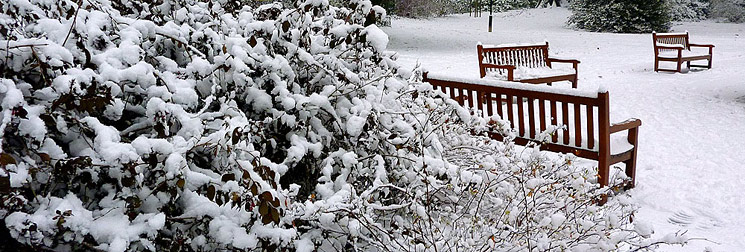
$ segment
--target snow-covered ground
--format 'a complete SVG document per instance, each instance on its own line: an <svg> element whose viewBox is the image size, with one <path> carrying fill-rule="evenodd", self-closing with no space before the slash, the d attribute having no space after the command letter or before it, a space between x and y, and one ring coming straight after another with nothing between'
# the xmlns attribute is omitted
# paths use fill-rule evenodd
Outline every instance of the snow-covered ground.
<svg viewBox="0 0 745 252"><path fill-rule="evenodd" d="M579 59L579 89L596 89L601 84L609 88L611 100L611 121L618 122L634 116L644 121L640 131L637 184L632 194L643 206L636 218L654 226L657 235L685 230L691 238L704 238L710 241L695 240L685 247L665 247L662 251L701 251L708 246L715 251L745 251L745 24L729 24L710 21L676 24L672 30L677 32L690 31L692 43L715 43L712 70L693 70L685 74L655 73L653 69L653 54L651 34L616 34L575 31L564 26L570 11L560 8L506 12L495 14L494 32L487 33L488 13L480 18L470 17L466 14L426 20L393 19L392 26L384 29L391 37L388 49L399 52L399 62L409 66L420 63L431 72L478 78L476 44L480 41L486 44L520 43L550 41L550 54L558 57ZM569 83L554 86L569 88Z"/></svg>

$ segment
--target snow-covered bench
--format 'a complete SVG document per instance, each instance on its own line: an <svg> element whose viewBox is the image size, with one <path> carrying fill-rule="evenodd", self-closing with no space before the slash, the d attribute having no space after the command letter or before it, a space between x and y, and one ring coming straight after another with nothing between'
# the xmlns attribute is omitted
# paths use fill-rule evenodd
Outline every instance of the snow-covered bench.
<svg viewBox="0 0 745 252"><path fill-rule="evenodd" d="M682 68L682 63L686 62L688 68L692 67L704 67L710 69L712 64L712 54L714 45L708 44L694 44L689 42L689 36L688 32L682 33L654 33L653 31L652 38L653 36L655 59L655 71L681 72ZM677 66L677 69L663 69L659 67L660 61L676 62ZM708 60L708 65L691 65L691 62L696 60ZM691 47L708 48L708 51L699 51L691 50Z"/></svg>
<svg viewBox="0 0 745 252"><path fill-rule="evenodd" d="M581 62L573 59L564 59L552 58L548 56L548 41L544 44L508 45L491 46L483 45L480 42L477 47L480 72L482 78L488 75L500 79L525 83L541 84L544 83L551 85L552 82L563 81L571 81L573 89L577 87L577 65ZM551 63L572 63L572 68L566 68L556 67Z"/></svg>
<svg viewBox="0 0 745 252"><path fill-rule="evenodd" d="M531 142L544 142L541 148L552 152L571 153L577 156L598 161L598 180L601 187L608 186L610 166L621 162L625 163L625 173L631 179L625 185L612 185L633 188L635 184L635 173L637 150L638 129L641 124L640 119L629 119L620 123L611 124L609 116L609 96L607 91L601 88L598 92L572 89L557 89L542 85L521 85L504 81L484 79L468 79L424 73L423 81L442 91L465 107L476 108L487 116L497 114L502 118L508 120L518 136L514 142L523 146ZM565 130L561 130L549 137L540 134L553 124L566 126ZM501 135L496 134L491 136L501 140ZM627 131L626 135L613 133Z"/></svg>

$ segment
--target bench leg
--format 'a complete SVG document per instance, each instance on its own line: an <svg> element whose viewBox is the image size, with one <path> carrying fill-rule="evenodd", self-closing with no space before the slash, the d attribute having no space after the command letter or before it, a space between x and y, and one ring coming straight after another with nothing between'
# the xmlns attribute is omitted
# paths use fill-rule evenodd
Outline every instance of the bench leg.
<svg viewBox="0 0 745 252"><path fill-rule="evenodd" d="M708 65L707 68L710 69L711 69L712 65L712 57L709 57L708 61Z"/></svg>
<svg viewBox="0 0 745 252"><path fill-rule="evenodd" d="M624 162L626 167L625 170L627 177L632 178L630 182L626 184L625 189L630 189L635 187L636 164L638 145L638 127L629 129L627 138L628 142L633 144L634 148L631 153L631 157L628 160Z"/></svg>
<svg viewBox="0 0 745 252"><path fill-rule="evenodd" d="M681 73L682 65L682 60L679 60L677 63L677 72Z"/></svg>
<svg viewBox="0 0 745 252"><path fill-rule="evenodd" d="M577 76L575 76L572 81L572 88L576 89L577 88L577 84L578 80Z"/></svg>
<svg viewBox="0 0 745 252"><path fill-rule="evenodd" d="M601 188L606 187L608 187L609 183L609 174L610 164L608 158L609 157L604 158L600 157L598 161L598 171L599 179L598 177L599 183ZM598 202L598 205L604 205L607 201L607 194L603 194L600 198Z"/></svg>
<svg viewBox="0 0 745 252"><path fill-rule="evenodd" d="M655 72L659 72L659 61L656 57L655 60L654 68Z"/></svg>
<svg viewBox="0 0 745 252"><path fill-rule="evenodd" d="M690 70L691 66L691 62L690 61L686 61L687 68Z"/></svg>

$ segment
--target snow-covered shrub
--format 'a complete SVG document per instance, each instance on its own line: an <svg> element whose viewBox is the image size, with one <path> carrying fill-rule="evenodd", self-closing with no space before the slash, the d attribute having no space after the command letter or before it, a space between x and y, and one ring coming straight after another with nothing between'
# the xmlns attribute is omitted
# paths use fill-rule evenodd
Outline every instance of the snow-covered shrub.
<svg viewBox="0 0 745 252"><path fill-rule="evenodd" d="M669 31L670 21L669 11L664 0L573 0L570 6L572 13L567 23L581 29L596 32L635 33L645 33L654 31L661 32Z"/></svg>
<svg viewBox="0 0 745 252"><path fill-rule="evenodd" d="M628 197L619 194L603 207L592 203L602 191L597 188L594 169L572 165L572 156L554 158L531 148L514 147L502 120L475 117L427 84L415 82L418 75L398 68L393 55L385 50L389 37L372 23L386 12L368 1L346 0L343 7L330 6L327 1L309 0L290 6L271 4L253 8L234 1L16 0L0 3L0 51L4 56L0 66L0 213L12 237L30 248L64 250L146 251L285 250L293 251L336 250L469 250L482 249L515 250L577 248L605 250L645 247L662 242L684 241L647 239L650 228L628 222L636 207ZM500 133L509 137L503 143L489 139L486 133Z"/></svg>
<svg viewBox="0 0 745 252"><path fill-rule="evenodd" d="M745 22L745 0L711 0L710 9L710 16L717 19L728 22L739 23Z"/></svg>
<svg viewBox="0 0 745 252"><path fill-rule="evenodd" d="M709 1L693 0L668 0L667 4L670 11L670 16L673 21L698 21L703 20L707 18L708 13Z"/></svg>

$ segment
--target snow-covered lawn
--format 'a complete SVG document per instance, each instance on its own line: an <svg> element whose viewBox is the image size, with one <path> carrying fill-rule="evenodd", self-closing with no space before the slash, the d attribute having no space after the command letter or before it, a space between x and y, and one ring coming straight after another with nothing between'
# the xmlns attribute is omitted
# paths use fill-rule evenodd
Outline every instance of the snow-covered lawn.
<svg viewBox="0 0 745 252"><path fill-rule="evenodd" d="M399 62L412 67L418 62L431 72L467 77L479 77L475 44L480 41L486 44L520 43L550 41L550 54L563 58L579 58L579 89L595 89L602 84L611 91L611 122L637 117L644 122L640 130L637 185L631 194L643 205L637 218L653 225L657 235L678 231L687 231L690 237L704 238L713 242L694 240L683 249L679 247L665 247L664 251L702 251L706 246L716 251L744 251L745 244L745 24L716 23L712 21L676 24L672 30L677 32L690 31L692 43L715 43L712 70L693 70L685 74L654 73L653 68L653 54L651 34L622 34L592 33L572 30L564 26L570 11L560 8L508 12L495 15L494 33L487 33L488 12L481 19L460 15L426 20L394 19L391 26L384 29L391 37L388 49L399 52ZM556 88L569 88L569 83L563 83Z"/></svg>

